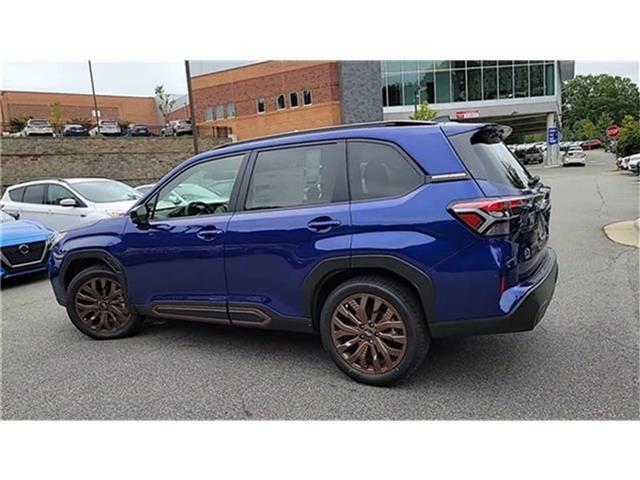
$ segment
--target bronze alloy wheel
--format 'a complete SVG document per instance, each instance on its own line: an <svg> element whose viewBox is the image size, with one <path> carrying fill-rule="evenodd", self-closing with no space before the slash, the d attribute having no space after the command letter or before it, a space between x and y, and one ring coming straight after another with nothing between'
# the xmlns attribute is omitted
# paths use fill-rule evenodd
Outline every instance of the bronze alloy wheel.
<svg viewBox="0 0 640 480"><path fill-rule="evenodd" d="M389 371L396 367L401 362L405 355L407 346L407 329L404 321L393 306L382 298L373 294L356 294L348 297L341 302L334 311L331 320L331 336L334 347L348 365L361 372L373 374L381 374Z"/></svg>
<svg viewBox="0 0 640 480"><path fill-rule="evenodd" d="M111 333L121 329L129 322L131 316L125 303L123 292L119 283L113 279L105 277L95 277L88 280L79 287L75 296L75 306L78 317L89 329L103 333Z"/></svg>

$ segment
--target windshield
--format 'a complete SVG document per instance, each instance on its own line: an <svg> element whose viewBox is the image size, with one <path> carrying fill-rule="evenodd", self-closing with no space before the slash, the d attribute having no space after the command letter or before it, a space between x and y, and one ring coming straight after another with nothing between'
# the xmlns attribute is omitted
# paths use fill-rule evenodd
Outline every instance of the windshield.
<svg viewBox="0 0 640 480"><path fill-rule="evenodd" d="M142 194L131 187L123 183L111 180L100 180L96 181L90 181L74 183L73 188L88 200L92 202L101 203L106 203L133 200L140 198Z"/></svg>
<svg viewBox="0 0 640 480"><path fill-rule="evenodd" d="M45 120L30 120L30 122L28 122L32 125L41 126L45 126L49 125L49 122Z"/></svg>
<svg viewBox="0 0 640 480"><path fill-rule="evenodd" d="M5 223L3 222L8 222L15 221L15 218L5 212L1 210L0 211L0 222Z"/></svg>

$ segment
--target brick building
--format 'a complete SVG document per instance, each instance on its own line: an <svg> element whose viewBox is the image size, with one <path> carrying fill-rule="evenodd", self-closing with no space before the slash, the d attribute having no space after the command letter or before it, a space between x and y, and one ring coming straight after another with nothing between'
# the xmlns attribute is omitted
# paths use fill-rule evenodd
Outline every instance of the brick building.
<svg viewBox="0 0 640 480"><path fill-rule="evenodd" d="M196 120L201 136L225 136L229 134L238 140L291 131L341 124L382 119L382 104L380 76L380 62L314 61L267 61L194 76L192 82ZM184 116L186 108L174 110L176 117Z"/></svg>
<svg viewBox="0 0 640 480"><path fill-rule="evenodd" d="M52 104L59 103L62 109L63 123L75 119L94 119L94 105L92 95L84 94L14 91L0 91L0 125L7 129L10 121L14 117L37 118L52 120ZM98 110L102 119L110 119L122 122L142 123L152 126L160 125L163 121L158 109L154 97L145 97L97 95Z"/></svg>

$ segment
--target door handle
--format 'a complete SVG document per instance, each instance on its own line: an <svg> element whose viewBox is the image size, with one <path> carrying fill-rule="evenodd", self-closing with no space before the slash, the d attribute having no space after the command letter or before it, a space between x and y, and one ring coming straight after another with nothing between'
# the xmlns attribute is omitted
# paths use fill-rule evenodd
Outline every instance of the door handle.
<svg viewBox="0 0 640 480"><path fill-rule="evenodd" d="M341 221L333 219L329 217L319 217L308 222L307 227L310 230L316 232L325 232L330 230L331 228L341 226Z"/></svg>
<svg viewBox="0 0 640 480"><path fill-rule="evenodd" d="M206 229L208 230L203 230L199 231L196 235L199 239L206 241L210 241L212 240L218 235L222 233L222 230L214 229Z"/></svg>

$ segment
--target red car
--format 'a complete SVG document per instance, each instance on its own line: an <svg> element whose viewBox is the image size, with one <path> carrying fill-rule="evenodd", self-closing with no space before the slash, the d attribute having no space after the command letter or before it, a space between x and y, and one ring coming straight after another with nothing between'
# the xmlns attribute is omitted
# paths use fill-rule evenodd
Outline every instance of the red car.
<svg viewBox="0 0 640 480"><path fill-rule="evenodd" d="M598 139L591 139L589 140L584 141L580 144L584 151L585 150L598 149L602 147L602 142Z"/></svg>

